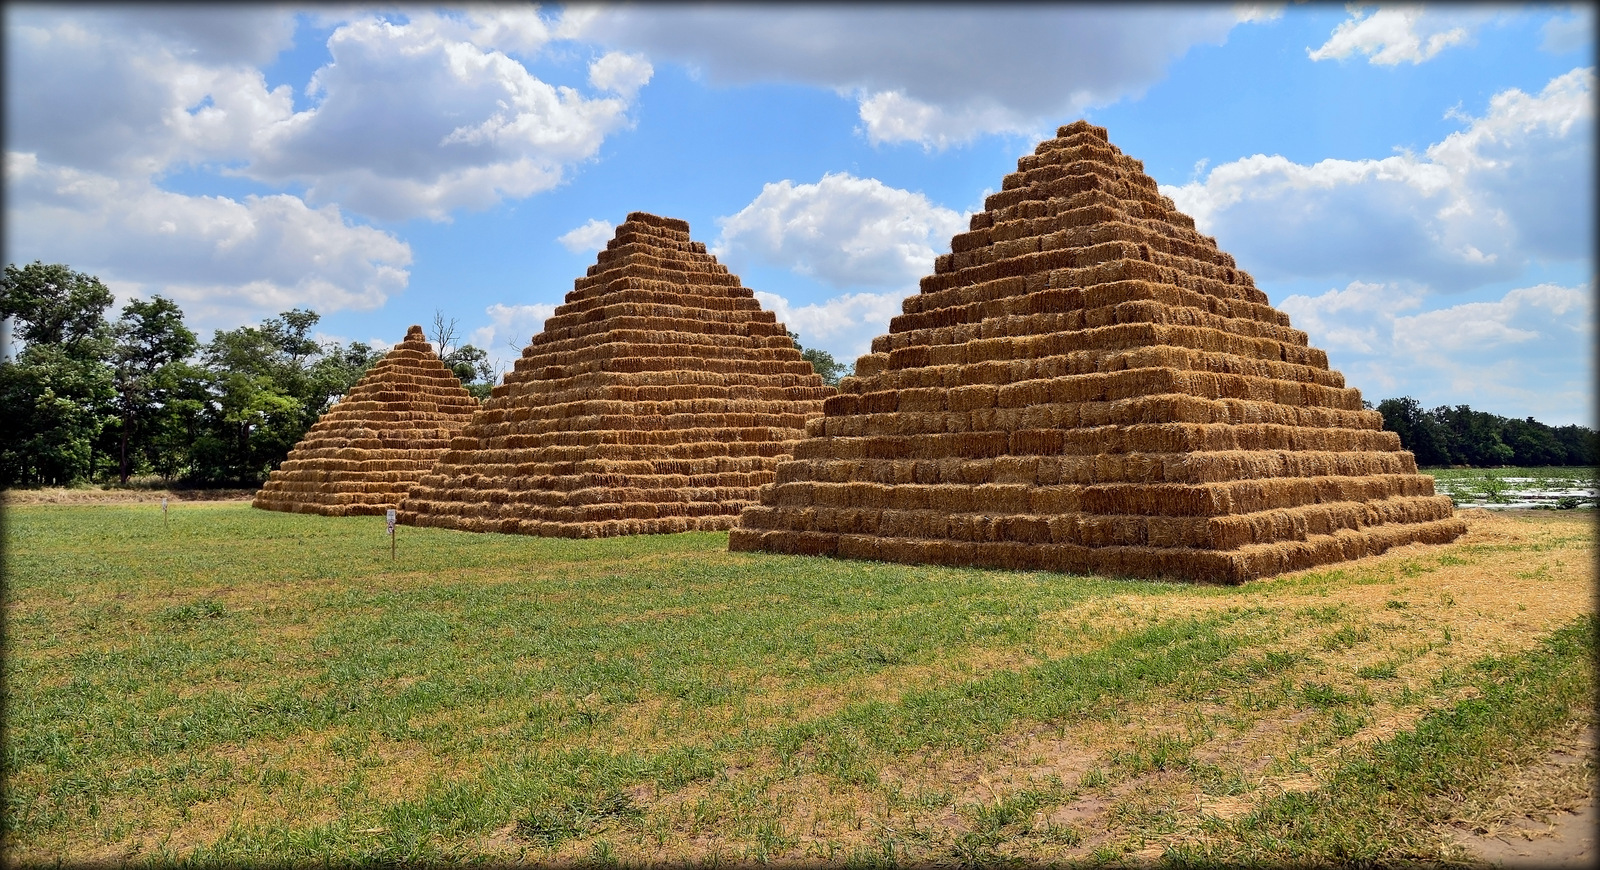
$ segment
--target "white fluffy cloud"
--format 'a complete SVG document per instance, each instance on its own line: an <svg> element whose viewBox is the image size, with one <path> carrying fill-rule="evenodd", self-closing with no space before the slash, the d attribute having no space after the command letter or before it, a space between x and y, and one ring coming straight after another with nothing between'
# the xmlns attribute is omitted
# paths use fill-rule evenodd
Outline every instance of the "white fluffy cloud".
<svg viewBox="0 0 1600 870"><path fill-rule="evenodd" d="M261 72L245 62L212 61L217 49L200 50L183 41L181 29L157 38L149 33L152 25L127 9L113 15L49 16L25 7L6 26L6 118L8 151L37 154L43 162L128 177L153 175L175 165L244 158L260 133L292 112L292 95L286 85L269 92ZM256 59L277 43L277 39L240 48L245 57ZM282 27L268 27L258 11L241 16L240 24L260 24L266 32L277 33Z"/></svg>
<svg viewBox="0 0 1600 870"><path fill-rule="evenodd" d="M1585 339L1591 333L1592 303L1587 288L1570 288L1543 284L1511 290L1499 301L1465 303L1447 308L1395 318L1395 343L1415 354L1427 354L1435 351L1481 353L1495 351L1541 339L1569 344L1576 340L1587 346Z"/></svg>
<svg viewBox="0 0 1600 870"><path fill-rule="evenodd" d="M533 76L521 63L500 51L482 47L480 31L449 17L419 14L402 23L367 16L337 28L327 42L334 61L318 70L307 89L319 104L265 129L245 171L251 177L276 183L302 182L310 202L334 202L379 218L400 219L423 215L440 221L459 208L485 208L505 198L521 198L557 185L569 165L591 158L607 135L629 125L626 100L617 97L587 98L572 88L552 85ZM639 85L638 71L616 70L610 85L617 89Z"/></svg>
<svg viewBox="0 0 1600 870"><path fill-rule="evenodd" d="M607 243L614 237L615 228L611 223L598 219L591 219L584 224L558 237L557 241L569 251L575 254L586 253L595 253L605 248Z"/></svg>
<svg viewBox="0 0 1600 870"><path fill-rule="evenodd" d="M7 153L7 198L6 247L19 261L37 258L61 262L98 274L125 296L159 292L179 302L193 325L227 327L303 304L324 311L375 309L407 285L411 248L387 232L349 223L336 205L312 208L296 197L285 195L249 196L239 200L217 196L187 196L159 189L146 179L125 179L44 163L32 154Z"/></svg>
<svg viewBox="0 0 1600 870"><path fill-rule="evenodd" d="M310 15L332 31L327 44L333 59L306 86L313 105L297 113L290 85L268 88L262 69L293 43L297 19L291 9L272 7L236 9L21 6L6 12L7 247L13 259L65 262L97 272L123 295L161 292L180 301L195 324L229 326L298 305L325 311L374 308L407 285L411 250L394 235L353 223L349 216L448 219L451 212L529 195L558 184L571 167L593 157L606 135L629 125L629 101L652 74L647 60L618 52L599 57L588 70L595 96L537 79L521 61L568 35L561 20L531 7L474 7L447 13L321 8ZM167 179L189 172L235 176L259 186L259 195L189 196Z"/></svg>
<svg viewBox="0 0 1600 870"><path fill-rule="evenodd" d="M1423 310L1425 295L1415 286L1356 283L1315 296L1294 295L1279 303L1297 327L1309 332L1312 344L1329 350L1331 364L1345 374L1348 382L1373 402L1408 391L1425 406L1463 404L1513 417L1531 416L1556 426L1574 422L1592 426L1595 418L1592 386L1593 294L1589 286L1568 287L1546 284L1512 289L1496 299Z"/></svg>
<svg viewBox="0 0 1600 870"><path fill-rule="evenodd" d="M121 43L163 48L175 55L198 63L240 63L257 65L271 62L280 52L292 46L295 27L294 17L283 9L269 6L129 5L84 5L74 10L71 19L83 33L115 33ZM7 10L7 28L56 27L65 23L68 29L75 27L47 6L18 4Z"/></svg>
<svg viewBox="0 0 1600 870"><path fill-rule="evenodd" d="M491 322L471 332L470 343L486 351L495 367L502 372L508 369L535 335L542 331L545 320L554 313L556 305L542 303L519 305L496 303L484 309Z"/></svg>
<svg viewBox="0 0 1600 870"><path fill-rule="evenodd" d="M1197 44L1220 44L1238 22L1268 20L1272 16L1253 6L1149 6L1113 9L1088 5L950 6L888 5L656 6L644 4L570 10L564 20L573 36L694 67L718 83L794 81L832 89L857 99L864 131L872 142L911 142L940 147L987 133L1008 132L1037 136L1093 107L1139 94L1163 77L1168 66Z"/></svg>
<svg viewBox="0 0 1600 870"><path fill-rule="evenodd" d="M1353 281L1343 290L1331 290L1316 297L1292 295L1277 306L1291 316L1296 327L1308 332L1318 346L1327 351L1347 351L1370 354L1378 352L1391 342L1396 318L1400 312L1420 307L1424 294L1420 288Z"/></svg>
<svg viewBox="0 0 1600 870"><path fill-rule="evenodd" d="M846 294L818 303L795 307L783 296L758 290L755 294L765 309L775 312L778 321L800 336L801 344L839 350L844 355L837 360L848 365L856 358L869 352L872 339L887 332L890 319L901 312L901 303L906 294L902 292Z"/></svg>
<svg viewBox="0 0 1600 870"><path fill-rule="evenodd" d="M653 67L643 56L620 52L610 52L591 63L589 70L589 82L597 88L617 93L630 100L644 84L648 83L653 74Z"/></svg>
<svg viewBox="0 0 1600 870"><path fill-rule="evenodd" d="M1344 277L1386 281L1411 280L1435 287L1467 288L1514 277L1530 258L1573 262L1589 255L1593 224L1594 69L1581 67L1554 79L1536 96L1513 89L1494 95L1483 118L1454 114L1467 125L1419 155L1404 153L1383 159L1351 160L1329 159L1307 166L1276 156L1255 155L1212 168L1204 180L1161 189L1259 277L1273 279Z"/></svg>
<svg viewBox="0 0 1600 870"><path fill-rule="evenodd" d="M189 16L159 9L68 9L27 8L8 21L6 54L8 150L37 154L43 162L125 177L153 176L189 165L206 164L274 185L303 185L312 204L338 202L345 210L385 219L446 218L453 209L486 207L504 198L524 197L558 184L569 167L593 157L606 136L629 125L629 100L652 74L645 59L613 52L596 60L589 73L594 86L611 94L593 97L539 79L509 53L532 54L561 33L559 21L547 21L534 11L496 8L446 15L419 11L402 20L363 12L337 26L327 42L333 61L316 72L306 89L316 104L297 113L287 84L268 90L260 66L289 44L295 19L288 11L267 9Z"/></svg>
<svg viewBox="0 0 1600 870"><path fill-rule="evenodd" d="M837 288L865 287L910 289L921 276L931 272L935 254L947 248L952 235L965 229L966 216L933 203L922 194L890 187L877 180L842 173L825 175L817 184L796 184L789 180L766 184L756 199L735 215L717 219L722 232L713 250L718 256L735 262L747 259L780 266L803 275L813 276Z"/></svg>
<svg viewBox="0 0 1600 870"><path fill-rule="evenodd" d="M1233 8L1238 21L1242 23L1257 23L1275 21L1282 17L1285 5L1284 3L1235 3Z"/></svg>
<svg viewBox="0 0 1600 870"><path fill-rule="evenodd" d="M1392 66L1405 62L1415 65L1431 59L1448 47L1466 43L1470 38L1471 28L1454 20L1457 16L1425 13L1423 6L1393 6L1378 8L1368 16L1359 5L1351 5L1352 16L1335 29L1326 43L1316 49L1306 49L1312 61L1331 59L1343 60L1354 54L1365 55L1371 64ZM1479 12L1474 15L1473 25L1486 14Z"/></svg>
<svg viewBox="0 0 1600 870"><path fill-rule="evenodd" d="M711 250L739 273L745 263L777 266L848 292L819 303L795 305L782 295L757 291L757 298L809 346L814 345L837 351L845 362L869 351L872 338L886 332L904 297L915 292L919 278L932 272L934 256L948 248L950 238L967 227L968 216L935 204L922 194L890 187L877 180L843 173L826 175L816 184L796 184L790 180L766 184L759 195L740 212L717 220L722 232Z"/></svg>

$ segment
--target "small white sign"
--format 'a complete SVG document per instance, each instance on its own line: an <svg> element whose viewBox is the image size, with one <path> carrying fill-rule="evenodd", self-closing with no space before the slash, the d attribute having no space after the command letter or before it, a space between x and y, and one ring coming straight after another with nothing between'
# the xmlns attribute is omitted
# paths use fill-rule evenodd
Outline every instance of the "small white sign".
<svg viewBox="0 0 1600 870"><path fill-rule="evenodd" d="M391 508L387 510L386 516L388 533L392 535L394 534L397 517L396 509Z"/></svg>

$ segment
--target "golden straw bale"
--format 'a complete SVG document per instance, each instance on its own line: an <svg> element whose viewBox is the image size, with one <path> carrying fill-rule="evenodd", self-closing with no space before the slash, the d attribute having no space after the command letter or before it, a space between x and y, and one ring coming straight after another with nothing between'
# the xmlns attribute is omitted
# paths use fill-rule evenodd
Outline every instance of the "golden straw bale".
<svg viewBox="0 0 1600 870"><path fill-rule="evenodd" d="M1171 207L1136 163L1116 158L1103 181L1092 167L1070 182L1048 163L1018 163L1022 179L1007 178L1003 194L1037 184L1045 198L995 196L952 248L842 387L841 397L874 397L832 400L825 423L811 426L760 496L769 513L746 513L746 518L794 532L844 533L849 556L1021 568L1044 566L1227 583L1367 552L1427 534L1444 540L1459 532L1410 457L1316 350L1225 255ZM795 552L792 538L741 539L741 544ZM1006 485L1029 491L1020 504L1007 504ZM870 521L883 546L875 549L865 529ZM834 489L795 488L808 482L826 482ZM1078 145L1041 146L1037 155Z"/></svg>

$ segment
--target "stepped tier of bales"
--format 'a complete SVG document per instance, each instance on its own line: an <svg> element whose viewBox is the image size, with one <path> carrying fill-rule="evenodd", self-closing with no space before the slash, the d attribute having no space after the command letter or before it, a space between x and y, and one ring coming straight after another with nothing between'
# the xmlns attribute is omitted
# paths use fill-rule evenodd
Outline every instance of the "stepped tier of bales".
<svg viewBox="0 0 1600 870"><path fill-rule="evenodd" d="M1235 264L1159 191L1141 164L1108 142L1105 130L1079 121L1028 154L946 253L841 386L778 475L730 535L730 549L1232 583L1381 552L1398 544L1448 542L1465 532L1451 505L1361 397Z"/></svg>
<svg viewBox="0 0 1600 870"><path fill-rule="evenodd" d="M435 462L478 409L478 403L453 372L440 361L418 325L411 325L403 341L382 357L306 434L256 495L252 504L256 508L333 516L382 514L398 505L408 491Z"/></svg>
<svg viewBox="0 0 1600 870"><path fill-rule="evenodd" d="M691 237L686 221L633 212L533 340L482 408L400 506L401 523L475 531L582 537L729 529L767 483L834 390L823 383L771 312L763 310L753 293Z"/></svg>

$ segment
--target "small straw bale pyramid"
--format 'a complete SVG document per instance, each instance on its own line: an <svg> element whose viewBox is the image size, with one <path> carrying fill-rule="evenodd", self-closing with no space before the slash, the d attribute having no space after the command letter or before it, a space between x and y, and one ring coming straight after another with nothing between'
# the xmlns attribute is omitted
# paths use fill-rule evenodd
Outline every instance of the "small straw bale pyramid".
<svg viewBox="0 0 1600 870"><path fill-rule="evenodd" d="M781 323L701 243L691 241L686 221L633 212L521 356L472 421L399 507L401 523L475 531L567 537L598 537L730 528L804 434L805 421L820 415L823 400L834 393L803 359Z"/></svg>
<svg viewBox="0 0 1600 870"><path fill-rule="evenodd" d="M1079 121L1025 156L933 270L824 410L730 537L730 549L1231 583L1371 554L1412 542L1448 543L1466 530L1451 505L1361 398L1243 272L1162 195L1141 164L1109 143L1104 129Z"/></svg>
<svg viewBox="0 0 1600 870"><path fill-rule="evenodd" d="M382 514L398 505L409 489L433 464L478 409L478 402L435 354L420 326L412 325L403 340L375 364L348 392L317 421L253 498L254 508L334 516Z"/></svg>

